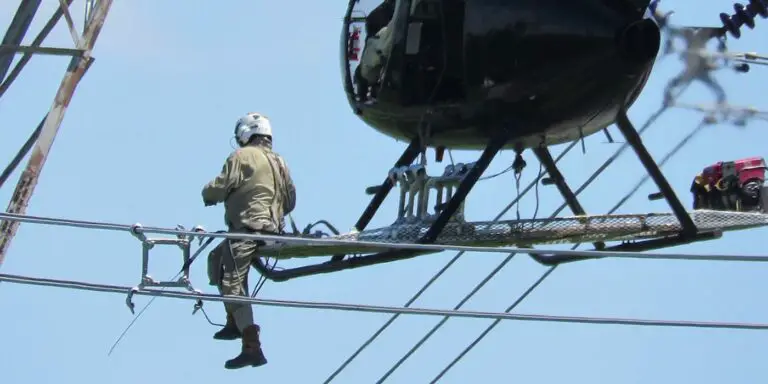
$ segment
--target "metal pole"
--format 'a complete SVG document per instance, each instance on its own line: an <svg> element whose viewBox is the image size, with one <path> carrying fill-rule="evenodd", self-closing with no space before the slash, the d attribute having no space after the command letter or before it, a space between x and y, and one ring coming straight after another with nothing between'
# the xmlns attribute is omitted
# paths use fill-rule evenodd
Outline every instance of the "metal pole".
<svg viewBox="0 0 768 384"><path fill-rule="evenodd" d="M42 129L40 136L32 152L26 168L22 174L7 208L7 212L24 214L39 179L42 170L68 106L91 58L91 52L106 19L112 0L102 0L95 9L91 20L83 34L79 48L84 50L83 56L72 59L67 73L64 77ZM3 221L0 225L0 266L1 266L13 238L19 226L19 222Z"/></svg>

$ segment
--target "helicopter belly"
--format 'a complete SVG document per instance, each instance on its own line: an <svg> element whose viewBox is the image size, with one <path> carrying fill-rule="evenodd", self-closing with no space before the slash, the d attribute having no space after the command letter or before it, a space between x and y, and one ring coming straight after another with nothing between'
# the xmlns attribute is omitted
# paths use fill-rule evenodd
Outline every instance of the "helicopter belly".
<svg viewBox="0 0 768 384"><path fill-rule="evenodd" d="M657 24L643 16L645 9L623 12L601 0L525 0L509 1L487 0L442 0L447 11L459 4L464 8L442 19L442 26L459 34L460 41L450 40L437 43L426 22L422 22L418 52L414 52L412 41L409 54L396 55L406 50L407 32L417 30L406 25L395 38L391 60L380 90L380 100L360 107L362 120L386 135L407 141L418 134L421 125L429 124L430 146L473 149L484 147L497 130L515 127L510 145L536 146L544 142L550 145L572 140L594 133L613 123L617 112L634 102L645 84L659 47L660 34ZM451 60L430 66L430 50L437 51ZM637 1L639 8L647 2Z"/></svg>

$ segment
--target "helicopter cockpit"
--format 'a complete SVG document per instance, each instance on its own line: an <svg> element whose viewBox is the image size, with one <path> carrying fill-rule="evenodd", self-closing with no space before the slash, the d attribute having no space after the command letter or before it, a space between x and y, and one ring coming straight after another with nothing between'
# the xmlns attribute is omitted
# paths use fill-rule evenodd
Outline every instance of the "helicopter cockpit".
<svg viewBox="0 0 768 384"><path fill-rule="evenodd" d="M353 81L357 88L357 93L362 100L367 100L370 92L375 97L375 88L371 88L379 83L386 60L390 53L392 48L393 29L392 24L396 4L395 0L384 0L366 16L364 24L364 33L365 39L361 53L359 63L354 72Z"/></svg>
<svg viewBox="0 0 768 384"><path fill-rule="evenodd" d="M403 105L416 105L442 101L456 96L456 91L449 95L438 91L446 89L445 83L450 84L451 72L462 75L463 53L464 0L349 0L342 33L342 74L345 80L345 88L350 101L368 103L378 100ZM454 68L446 68L449 62L455 63ZM453 42L457 45L452 48L448 42ZM449 57L449 52L460 57ZM458 92L463 96L463 87Z"/></svg>

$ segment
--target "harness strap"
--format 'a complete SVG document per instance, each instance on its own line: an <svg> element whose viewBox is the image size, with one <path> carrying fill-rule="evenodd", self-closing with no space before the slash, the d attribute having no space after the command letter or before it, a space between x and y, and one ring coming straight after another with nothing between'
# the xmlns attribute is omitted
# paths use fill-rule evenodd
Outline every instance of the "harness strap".
<svg viewBox="0 0 768 384"><path fill-rule="evenodd" d="M279 188L277 177L278 170L274 163L274 159L272 155L271 151L265 148L264 151L264 155L272 171L273 177L273 184L274 192L272 200L270 204L270 213L272 221L276 228L276 232L282 234L284 231L283 226L277 216L278 216L275 211L276 209L275 201L277 200L277 195L283 192Z"/></svg>

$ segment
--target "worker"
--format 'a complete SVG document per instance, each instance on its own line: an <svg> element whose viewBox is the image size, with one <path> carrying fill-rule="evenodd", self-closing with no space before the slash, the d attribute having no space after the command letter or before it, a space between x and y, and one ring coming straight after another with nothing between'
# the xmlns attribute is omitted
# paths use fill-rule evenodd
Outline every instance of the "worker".
<svg viewBox="0 0 768 384"><path fill-rule="evenodd" d="M711 180L707 187L709 201L711 206L710 209L715 210L726 210L723 199L723 195L720 189L718 189L718 182Z"/></svg>
<svg viewBox="0 0 768 384"><path fill-rule="evenodd" d="M720 193L723 207L723 210L737 211L741 211L741 194L740 181L737 174L728 174L723 177L716 183L716 187Z"/></svg>
<svg viewBox="0 0 768 384"><path fill-rule="evenodd" d="M366 38L374 36L382 29L390 23L393 17L395 8L395 0L385 0L371 11L366 17L365 24Z"/></svg>
<svg viewBox="0 0 768 384"><path fill-rule="evenodd" d="M291 212L295 205L295 187L284 159L272 150L272 128L268 118L258 113L249 113L237 121L234 134L240 148L229 155L220 174L203 188L202 195L205 207L224 203L226 224L230 233L271 234L282 234L284 227L284 216ZM257 258L258 246L265 243L259 240L224 239L209 255L208 262L209 284L217 287L222 295L248 296L248 275L252 259ZM226 325L213 336L218 340L229 340L242 339L242 349L239 355L225 363L225 368L230 369L265 365L267 361L261 348L260 337L260 326L254 323L252 308L249 304L225 303Z"/></svg>
<svg viewBox="0 0 768 384"><path fill-rule="evenodd" d="M693 209L706 209L710 208L709 196L709 185L705 181L703 176L700 172L700 174L696 175L692 184L690 190L693 195Z"/></svg>
<svg viewBox="0 0 768 384"><path fill-rule="evenodd" d="M381 4L374 9L366 18L365 24L366 36L365 43L359 64L354 73L354 78L359 87L358 94L362 101L366 101L369 87L378 83L382 66L389 55L393 37L392 28L392 24L395 6L395 1L391 0L384 0Z"/></svg>

